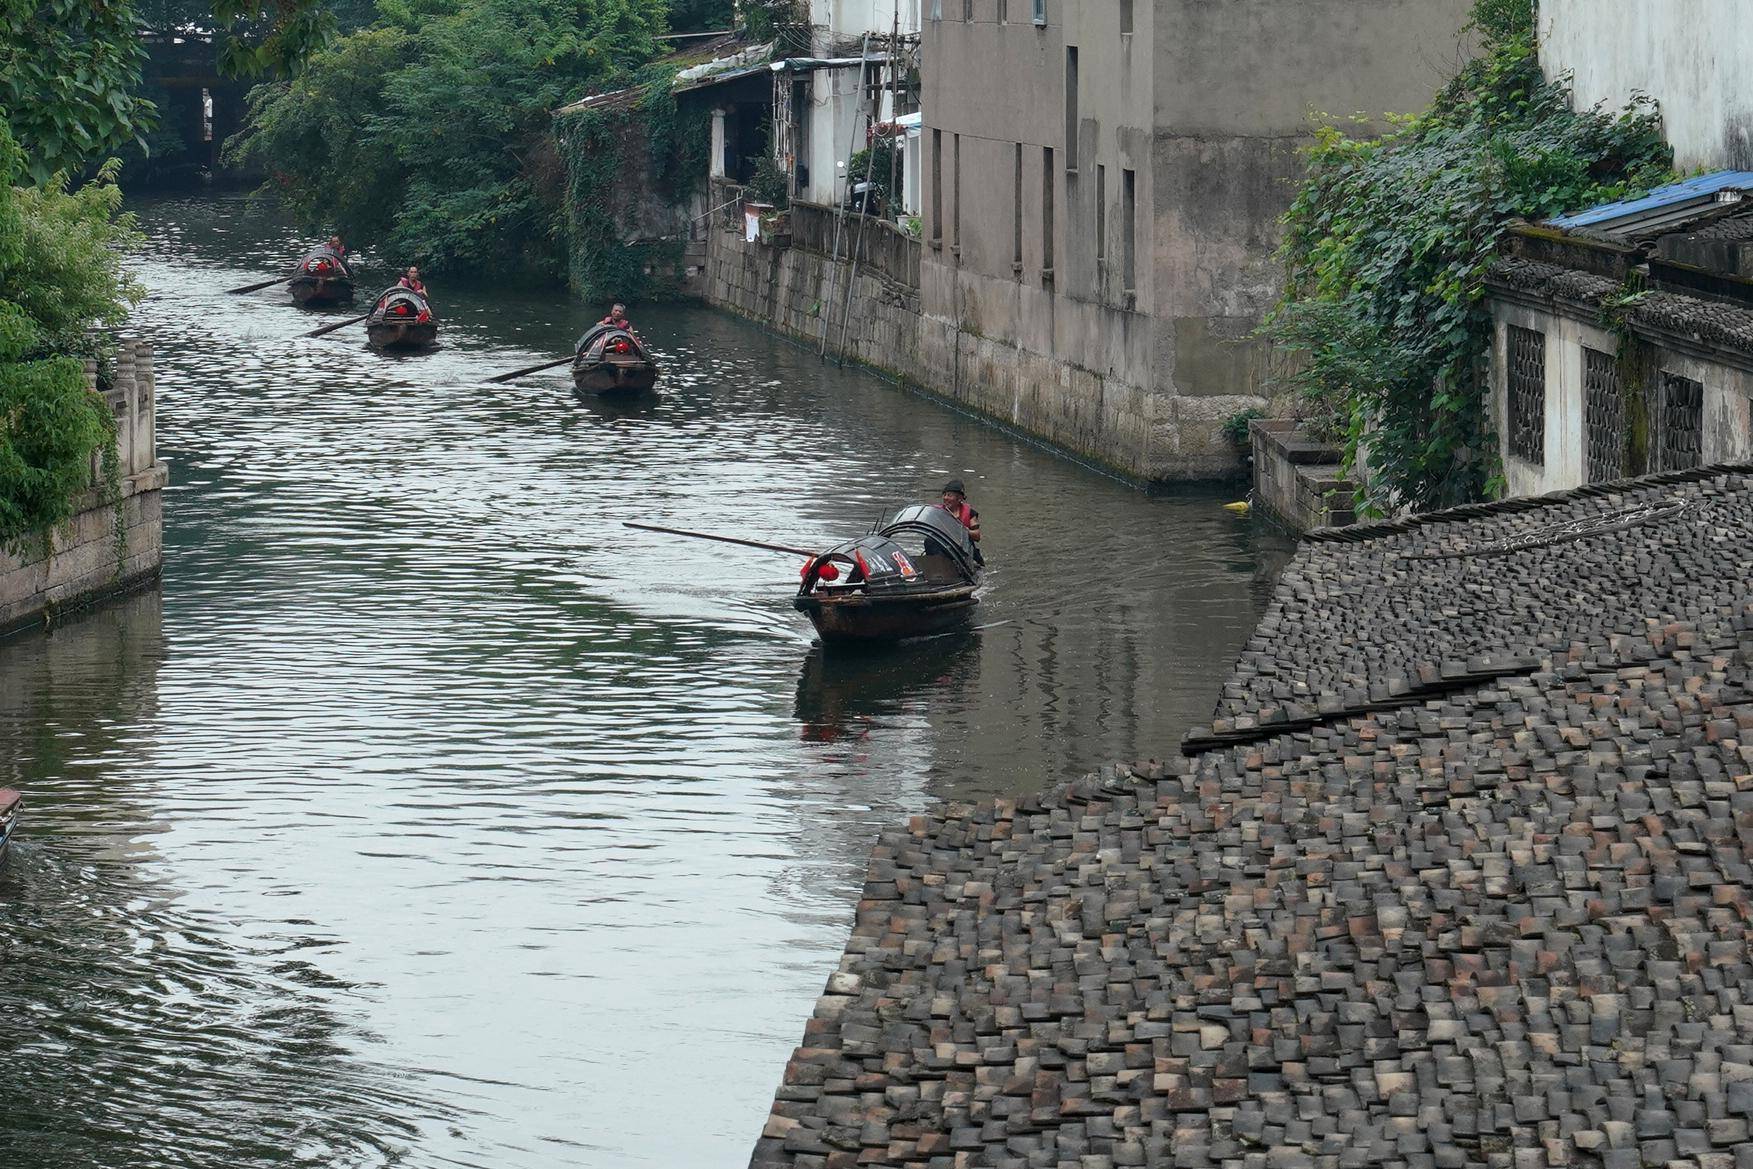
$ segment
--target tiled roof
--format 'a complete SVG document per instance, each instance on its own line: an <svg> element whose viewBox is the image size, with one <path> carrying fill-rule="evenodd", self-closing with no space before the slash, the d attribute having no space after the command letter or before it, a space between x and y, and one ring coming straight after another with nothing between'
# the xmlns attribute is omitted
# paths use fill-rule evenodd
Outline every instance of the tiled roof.
<svg viewBox="0 0 1753 1169"><path fill-rule="evenodd" d="M1753 558L1753 467L1600 485L1550 496L1434 513L1410 523L1352 527L1304 543L1221 692L1213 731L1221 733L1305 719L1412 693L1466 672L1493 671L1641 632L1646 619L1665 623L1693 612L1703 617L1711 601L1745 588Z"/></svg>
<svg viewBox="0 0 1753 1169"><path fill-rule="evenodd" d="M1627 326L1677 333L1721 350L1753 355L1753 308L1672 292L1647 290L1640 299L1617 309ZM1543 296L1603 307L1620 297L1625 290L1620 283L1588 272L1549 263L1507 256L1492 263L1488 280L1497 287L1512 289L1533 296Z"/></svg>
<svg viewBox="0 0 1753 1169"><path fill-rule="evenodd" d="M1424 518L1311 541L1290 569L1231 696L1284 706L1297 680L1344 701L1379 694L1376 709L1329 713L1165 765L1123 769L1044 796L921 817L876 844L850 942L794 1054L751 1162L758 1169L1193 1166L1281 1169L1322 1166L1585 1165L1745 1169L1753 1142L1753 870L1753 585L1753 477L1726 471ZM1513 672L1422 696L1393 693L1392 679L1424 685L1423 662L1471 666L1494 660Z"/></svg>

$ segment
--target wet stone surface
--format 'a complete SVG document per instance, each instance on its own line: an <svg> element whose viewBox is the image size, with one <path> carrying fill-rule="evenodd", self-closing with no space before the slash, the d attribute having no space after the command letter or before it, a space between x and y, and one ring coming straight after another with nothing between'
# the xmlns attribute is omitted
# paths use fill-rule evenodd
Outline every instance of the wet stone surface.
<svg viewBox="0 0 1753 1169"><path fill-rule="evenodd" d="M1553 630L1554 593L1587 586L1584 573L1533 553L1551 575L1536 589L1526 564L1498 576L1531 582L1495 629L1494 647L1523 650L1514 633L1538 633L1539 661L1523 674L1162 764L1114 768L1046 795L917 817L874 848L853 934L789 1064L750 1163L759 1169L1183 1166L1684 1166L1746 1169L1753 1107L1753 955L1746 930L1753 887L1753 597L1749 597L1745 478L1722 476L1692 486L1712 518L1690 534L1631 528L1584 550L1587 565L1638 564L1670 600L1640 615L1626 573L1601 581L1610 599ZM1323 653L1362 663L1405 636L1440 644L1466 589L1427 585L1404 610L1376 604L1366 579L1396 552L1438 540L1489 539L1566 514L1564 501L1546 509L1303 552L1274 606L1305 594L1319 560L1354 565L1314 624L1280 623L1292 647L1279 659L1311 673Z"/></svg>

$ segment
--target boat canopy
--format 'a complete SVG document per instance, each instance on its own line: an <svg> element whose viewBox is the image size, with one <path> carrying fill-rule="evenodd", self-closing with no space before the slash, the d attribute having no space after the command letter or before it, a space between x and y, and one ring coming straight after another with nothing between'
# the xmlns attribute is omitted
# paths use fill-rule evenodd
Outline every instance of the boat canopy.
<svg viewBox="0 0 1753 1169"><path fill-rule="evenodd" d="M967 527L941 506L916 504L903 508L879 528L879 535L893 539L906 535L921 536L927 541L931 551L950 556L967 575L975 575L978 558Z"/></svg>
<svg viewBox="0 0 1753 1169"><path fill-rule="evenodd" d="M601 359L604 343L614 339L624 339L628 348L618 350L623 353L631 351L644 360L650 359L643 345L635 334L618 326L599 323L593 327L580 338L575 347L575 354L582 358Z"/></svg>
<svg viewBox="0 0 1753 1169"><path fill-rule="evenodd" d="M345 261L342 257L326 245L321 245L311 250L300 260L297 271L301 273L320 273L338 269L341 275L347 275L348 271Z"/></svg>
<svg viewBox="0 0 1753 1169"><path fill-rule="evenodd" d="M414 318L425 312L430 319L430 305L426 298L411 289L396 285L385 289L376 299L373 316L380 319L395 318Z"/></svg>

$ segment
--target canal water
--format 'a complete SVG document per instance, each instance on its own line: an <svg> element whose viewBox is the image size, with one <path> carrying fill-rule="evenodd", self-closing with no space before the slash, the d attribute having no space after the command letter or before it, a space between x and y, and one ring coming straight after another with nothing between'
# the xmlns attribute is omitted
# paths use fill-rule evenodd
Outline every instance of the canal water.
<svg viewBox="0 0 1753 1169"><path fill-rule="evenodd" d="M1149 496L974 420L698 307L639 308L634 317L666 362L662 397L629 405L576 400L562 371L492 386L485 377L562 353L598 312L554 294L435 287L446 347L425 357L375 357L356 328L314 341L283 292L222 294L289 262L297 237L239 199L147 203L136 330L158 351L160 453L170 461L163 588L0 646L0 782L27 793L27 826L0 882L0 1163L9 1166L741 1166L850 922L873 834L937 803L1035 791L1112 759L1163 755L1213 707L1218 681L1256 619L1289 542L1204 489ZM975 634L870 657L824 655L791 605L797 558L631 531L628 518L814 546L861 532L887 507L929 497L950 476L968 481L992 567Z"/></svg>

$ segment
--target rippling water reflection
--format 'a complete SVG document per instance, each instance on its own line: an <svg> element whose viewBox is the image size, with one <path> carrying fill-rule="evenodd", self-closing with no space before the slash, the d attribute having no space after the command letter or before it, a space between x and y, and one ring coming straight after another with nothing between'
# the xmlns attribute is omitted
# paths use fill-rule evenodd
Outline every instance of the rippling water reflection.
<svg viewBox="0 0 1753 1169"><path fill-rule="evenodd" d="M294 254L293 236L232 200L147 205L149 299L136 324L159 351L161 451L172 463L164 588L53 632L0 643L0 781L27 791L27 825L0 885L0 1054L10 1075L0 1119L0 1165L734 1166L743 1164L800 1025L843 943L872 833L935 800L1031 791L1113 757L1161 754L1212 707L1218 678L1256 618L1285 542L1220 510L1209 491L1149 498L941 407L816 360L733 319L694 308L645 309L634 316L667 360L664 395L632 406L575 401L561 371L503 387L482 378L562 352L595 314L554 296L435 288L446 330L443 351L391 361L369 354L357 332L314 341L282 293L222 295ZM869 658L824 655L789 605L793 559L621 529L632 517L813 545L853 531L953 474L969 480L994 566L976 634Z"/></svg>

